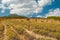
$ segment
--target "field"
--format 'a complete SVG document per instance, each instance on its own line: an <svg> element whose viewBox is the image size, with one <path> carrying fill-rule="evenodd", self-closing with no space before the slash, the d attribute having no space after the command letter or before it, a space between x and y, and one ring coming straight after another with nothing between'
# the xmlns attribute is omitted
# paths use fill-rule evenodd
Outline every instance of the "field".
<svg viewBox="0 0 60 40"><path fill-rule="evenodd" d="M22 19L18 18L20 19L15 18L17 19L0 19L0 40L60 40L60 20L50 19L46 18L48 19L42 19L44 18L40 19L31 19L33 18L30 19L26 18Z"/></svg>

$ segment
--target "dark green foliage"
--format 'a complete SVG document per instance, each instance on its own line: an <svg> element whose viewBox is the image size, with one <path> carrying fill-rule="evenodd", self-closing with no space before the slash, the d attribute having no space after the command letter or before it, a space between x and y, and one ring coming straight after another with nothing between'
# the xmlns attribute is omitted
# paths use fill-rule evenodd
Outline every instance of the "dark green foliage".
<svg viewBox="0 0 60 40"><path fill-rule="evenodd" d="M46 18L53 19L60 20L60 16L50 16Z"/></svg>
<svg viewBox="0 0 60 40"><path fill-rule="evenodd" d="M14 14L9 14L11 15L0 17L1 18L28 18L25 16L21 16Z"/></svg>

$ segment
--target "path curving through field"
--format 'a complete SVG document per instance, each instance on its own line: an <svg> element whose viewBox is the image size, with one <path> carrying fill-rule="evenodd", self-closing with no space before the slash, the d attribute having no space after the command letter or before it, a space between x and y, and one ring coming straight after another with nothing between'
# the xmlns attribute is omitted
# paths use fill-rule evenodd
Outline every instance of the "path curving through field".
<svg viewBox="0 0 60 40"><path fill-rule="evenodd" d="M4 39L2 40L7 40L7 37L9 36L6 35L7 31L7 27L3 22L2 24L4 27Z"/></svg>
<svg viewBox="0 0 60 40"><path fill-rule="evenodd" d="M3 26L5 27L4 34L4 40L7 40L7 35L6 34L8 25L7 27L8 24L9 26L13 32L17 34L17 35L20 39L21 40L25 40L24 36L19 34L13 27L15 25L11 26L13 25L5 22L2 22ZM29 30L25 28L23 28L28 34L36 38L36 39L40 38L47 39L56 40L58 39L47 36L43 36L39 34L34 33L34 32Z"/></svg>
<svg viewBox="0 0 60 40"><path fill-rule="evenodd" d="M6 25L10 25L9 26L14 33L16 33L20 40L25 40L24 36L19 34L11 25L4 23L1 24L5 27L4 34L4 39L2 40L8 40L7 37L8 37L6 33L7 33L7 28L8 26Z"/></svg>
<svg viewBox="0 0 60 40"><path fill-rule="evenodd" d="M39 34L37 34L33 32L28 30L29 29L23 28L29 35L35 37L36 39L40 38L47 39L56 40L58 39L47 36L43 36ZM10 25L12 25L11 23ZM15 26L14 24L13 26Z"/></svg>
<svg viewBox="0 0 60 40"><path fill-rule="evenodd" d="M28 30L29 29L24 29L29 35L33 36L37 39L40 38L44 38L54 40L58 40L55 38L50 37L39 35L41 34L37 34L33 32Z"/></svg>

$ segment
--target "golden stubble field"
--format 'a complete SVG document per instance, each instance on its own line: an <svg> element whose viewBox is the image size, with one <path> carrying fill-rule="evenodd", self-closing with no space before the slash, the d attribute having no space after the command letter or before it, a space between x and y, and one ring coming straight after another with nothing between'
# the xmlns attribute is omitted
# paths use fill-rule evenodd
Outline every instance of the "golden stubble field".
<svg viewBox="0 0 60 40"><path fill-rule="evenodd" d="M41 19L31 19L33 18L29 19L25 18L23 19L0 19L0 40L60 40L60 21L59 20L51 19L46 19L48 18L44 19L43 18Z"/></svg>

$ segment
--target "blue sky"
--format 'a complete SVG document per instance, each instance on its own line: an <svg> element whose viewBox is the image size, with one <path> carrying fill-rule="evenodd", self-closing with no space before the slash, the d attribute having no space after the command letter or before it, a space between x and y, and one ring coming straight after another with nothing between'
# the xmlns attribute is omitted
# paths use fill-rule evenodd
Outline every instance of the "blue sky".
<svg viewBox="0 0 60 40"><path fill-rule="evenodd" d="M50 5L45 6L43 12L42 11L41 15L46 15L44 14L48 13L49 10L52 9L60 8L60 0L56 0ZM39 15L39 14L38 13L38 15Z"/></svg>
<svg viewBox="0 0 60 40"><path fill-rule="evenodd" d="M46 1L42 0L28 0L28 3L27 0L23 1L24 0L16 1L18 0L13 1L15 0L11 1L13 0L7 0L9 1L5 0L0 0L0 16L8 16L10 14L14 14L21 15L29 17L41 17L54 16L60 16L60 0L52 0L54 1L50 0L44 0Z"/></svg>

